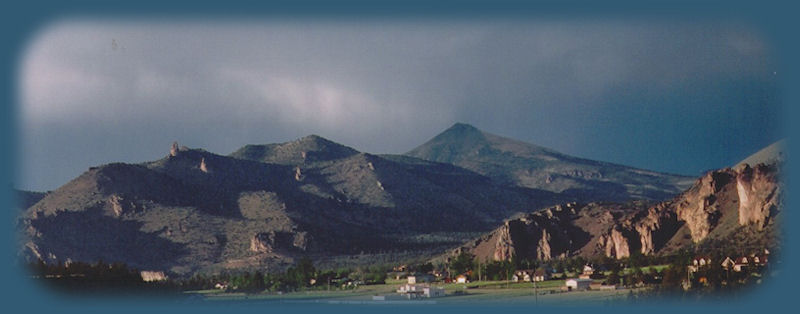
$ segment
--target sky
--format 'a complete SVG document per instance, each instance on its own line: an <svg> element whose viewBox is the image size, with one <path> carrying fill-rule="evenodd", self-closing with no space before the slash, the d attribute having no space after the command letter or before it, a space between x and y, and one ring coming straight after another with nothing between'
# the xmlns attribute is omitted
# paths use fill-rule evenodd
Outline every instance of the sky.
<svg viewBox="0 0 800 314"><path fill-rule="evenodd" d="M72 19L55 21L31 37L21 57L18 72L19 167L16 188L39 191L54 190L93 166L113 162L143 162L166 157L172 142L225 155L244 145L287 142L313 133L369 153L405 153L457 122L469 123L485 131L550 148L570 155L653 170L696 176L708 170L730 166L785 136L780 120L784 109L778 88L781 73L775 51L756 27L731 21L717 22L618 20L530 20L493 18L453 20L402 19L349 21L337 20L134 20Z"/></svg>

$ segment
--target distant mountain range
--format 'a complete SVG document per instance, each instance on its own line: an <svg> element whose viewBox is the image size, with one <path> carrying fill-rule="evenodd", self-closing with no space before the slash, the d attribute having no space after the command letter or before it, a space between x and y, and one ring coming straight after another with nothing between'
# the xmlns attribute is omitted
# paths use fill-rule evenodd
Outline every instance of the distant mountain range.
<svg viewBox="0 0 800 314"><path fill-rule="evenodd" d="M174 145L163 159L139 164L114 163L95 167L48 194L20 193L20 206L26 208L19 219L20 257L30 260L59 261L120 261L140 269L166 271L176 276L233 269L284 269L300 256L310 256L319 266L354 265L430 258L490 231L511 217L570 202L598 201L665 200L689 188L692 179L572 157L540 147L492 135L465 124L457 124L406 155L372 155L314 135L281 144L248 145L227 156Z"/></svg>

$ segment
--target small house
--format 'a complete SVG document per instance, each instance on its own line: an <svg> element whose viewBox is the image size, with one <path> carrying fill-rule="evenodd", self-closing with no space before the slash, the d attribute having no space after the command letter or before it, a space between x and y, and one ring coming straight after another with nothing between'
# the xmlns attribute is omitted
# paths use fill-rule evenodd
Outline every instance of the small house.
<svg viewBox="0 0 800 314"><path fill-rule="evenodd" d="M752 259L752 263L757 266L766 266L766 265L768 261L768 255L753 255Z"/></svg>
<svg viewBox="0 0 800 314"><path fill-rule="evenodd" d="M522 270L517 270L513 276L512 277L512 281L517 282L522 282L520 281L528 282L532 281L532 276L533 278L534 271L530 269L526 269Z"/></svg>
<svg viewBox="0 0 800 314"><path fill-rule="evenodd" d="M750 260L747 256L743 256L736 259L733 268L734 271L739 272L746 270L749 266L750 268Z"/></svg>
<svg viewBox="0 0 800 314"><path fill-rule="evenodd" d="M728 257L727 257L722 261L721 265L724 270L728 270L732 269L735 264L735 262L732 258Z"/></svg>
<svg viewBox="0 0 800 314"><path fill-rule="evenodd" d="M571 278L566 280L565 284L568 291L576 291L587 290L589 289L592 282L592 280L590 279L576 278Z"/></svg>
<svg viewBox="0 0 800 314"><path fill-rule="evenodd" d="M696 272L701 269L708 267L710 267L712 261L710 257L706 256L698 256L694 258L693 257L691 264L687 267L689 272L692 273Z"/></svg>
<svg viewBox="0 0 800 314"><path fill-rule="evenodd" d="M437 297L441 297L445 295L444 288L440 287L432 287L428 285L405 284L405 285L399 287L397 291L398 294L405 296L410 299L420 298L424 297L428 298Z"/></svg>
<svg viewBox="0 0 800 314"><path fill-rule="evenodd" d="M538 268L533 274L533 281L540 282L551 279L551 272L544 268Z"/></svg>
<svg viewBox="0 0 800 314"><path fill-rule="evenodd" d="M585 275L589 275L589 276L593 274L595 270L595 268L594 266L590 264L586 264L583 269L582 274Z"/></svg>
<svg viewBox="0 0 800 314"><path fill-rule="evenodd" d="M693 265L700 267L704 267L711 264L712 261L710 257L706 256L702 256L698 257L695 257L692 262Z"/></svg>

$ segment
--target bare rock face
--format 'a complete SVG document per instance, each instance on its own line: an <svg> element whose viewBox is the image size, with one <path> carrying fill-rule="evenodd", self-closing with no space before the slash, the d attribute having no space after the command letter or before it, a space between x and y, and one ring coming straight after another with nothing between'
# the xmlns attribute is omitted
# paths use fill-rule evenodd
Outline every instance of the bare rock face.
<svg viewBox="0 0 800 314"><path fill-rule="evenodd" d="M494 260L499 261L510 260L513 255L515 255L515 251L513 242L511 238L509 222L507 220L502 228L500 228L499 232L499 236L496 242L493 256Z"/></svg>
<svg viewBox="0 0 800 314"><path fill-rule="evenodd" d="M292 243L295 248L305 252L308 248L311 238L311 237L308 233L303 231L304 232L297 232L294 234L293 241Z"/></svg>
<svg viewBox="0 0 800 314"><path fill-rule="evenodd" d="M177 141L174 141L172 145L170 151L169 156L173 157L177 156L177 155L179 151L179 145Z"/></svg>
<svg viewBox="0 0 800 314"><path fill-rule="evenodd" d="M717 193L721 191L725 186L733 180L734 175L730 169L721 169L723 170L712 171L701 178L690 190L683 194L682 201L677 204L676 212L679 220L685 221L690 231L693 242L697 243L704 239L715 225L721 215L717 201Z"/></svg>
<svg viewBox="0 0 800 314"><path fill-rule="evenodd" d="M676 215L670 208L671 202L663 202L649 208L644 216L639 219L634 225L634 229L639 236L639 240L641 247L641 253L644 255L649 255L654 253L660 249L674 234L680 226Z"/></svg>
<svg viewBox="0 0 800 314"><path fill-rule="evenodd" d="M621 231L619 226L615 226L607 233L601 236L600 244L604 246L606 256L609 257L621 258L625 258L630 256L630 246L628 240Z"/></svg>
<svg viewBox="0 0 800 314"><path fill-rule="evenodd" d="M271 253L293 251L299 250L304 252L308 248L310 237L306 232L293 232L271 231L256 234L251 240L250 249L251 251L261 253Z"/></svg>
<svg viewBox="0 0 800 314"><path fill-rule="evenodd" d="M116 194L112 194L107 200L107 203L111 211L115 217L119 217L124 213L136 209L136 205L132 201L128 200L121 196Z"/></svg>
<svg viewBox="0 0 800 314"><path fill-rule="evenodd" d="M209 171L207 164L205 160L205 158L201 158L201 161L199 165L199 168L202 172L206 173L210 172Z"/></svg>
<svg viewBox="0 0 800 314"><path fill-rule="evenodd" d="M552 251L550 246L551 236L546 229L542 229L542 236L539 240L536 249L536 253L537 259L542 260L550 260L552 257Z"/></svg>
<svg viewBox="0 0 800 314"><path fill-rule="evenodd" d="M254 236L251 240L250 250L254 252L265 253L273 253L273 248L275 237L274 231L269 233L259 233Z"/></svg>
<svg viewBox="0 0 800 314"><path fill-rule="evenodd" d="M659 202L634 201L626 203L613 203L601 202L577 205L573 204L558 205L507 221L503 226L475 241L468 243L464 248L474 253L479 259L487 257L497 260L508 260L512 257L546 260L556 257L580 255L586 257L602 255L619 259L629 257L636 252L646 255L670 253L690 245L715 245L723 241L744 241L771 246L777 239L774 234L783 205L782 198L783 189L779 179L780 163L750 165L743 163L733 169L727 168L709 172L695 181L694 185L671 200Z"/></svg>
<svg viewBox="0 0 800 314"><path fill-rule="evenodd" d="M746 164L741 167L737 167L736 184L737 192L739 200L738 212L739 224L743 226L753 224L760 231L767 223L772 213L776 211L780 206L781 198L781 192L780 187L776 184L775 171L769 166L760 164L753 168Z"/></svg>

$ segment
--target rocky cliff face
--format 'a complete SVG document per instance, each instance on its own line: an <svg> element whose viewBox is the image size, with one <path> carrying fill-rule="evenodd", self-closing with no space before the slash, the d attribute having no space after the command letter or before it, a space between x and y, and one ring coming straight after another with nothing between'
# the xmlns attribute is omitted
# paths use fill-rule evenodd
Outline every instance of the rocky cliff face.
<svg viewBox="0 0 800 314"><path fill-rule="evenodd" d="M724 194L730 194L729 184L734 176L728 168L723 170L713 171L699 179L697 183L688 191L681 195L680 199L676 204L675 212L677 213L678 219L684 221L689 229L694 242L698 242L705 238L717 223L721 216L720 207L721 203L717 200Z"/></svg>
<svg viewBox="0 0 800 314"><path fill-rule="evenodd" d="M759 164L754 166L745 165L713 171L698 179L692 187L672 200L658 203L633 202L621 204L607 203L574 204L560 205L505 222L502 226L478 240L467 243L458 250L468 250L480 259L509 260L513 254L521 258L545 260L561 256L581 255L586 257L601 254L609 257L624 258L637 251L645 255L669 252L691 243L701 245L708 241L718 241L735 236L768 238L758 243L771 242L774 237L773 228L769 228L769 232L761 232L774 223L782 207L782 190L778 175L778 165Z"/></svg>
<svg viewBox="0 0 800 314"><path fill-rule="evenodd" d="M615 225L607 234L601 235L599 243L602 248L604 248L605 255L609 257L622 258L629 257L631 253L629 238L624 235L621 227Z"/></svg>
<svg viewBox="0 0 800 314"><path fill-rule="evenodd" d="M736 184L739 202L738 211L739 225L753 225L760 230L764 228L769 221L770 218L774 216L781 206L781 198L782 190L780 185L776 185L776 171L769 166L760 164L753 168L746 164L741 167L737 167Z"/></svg>

